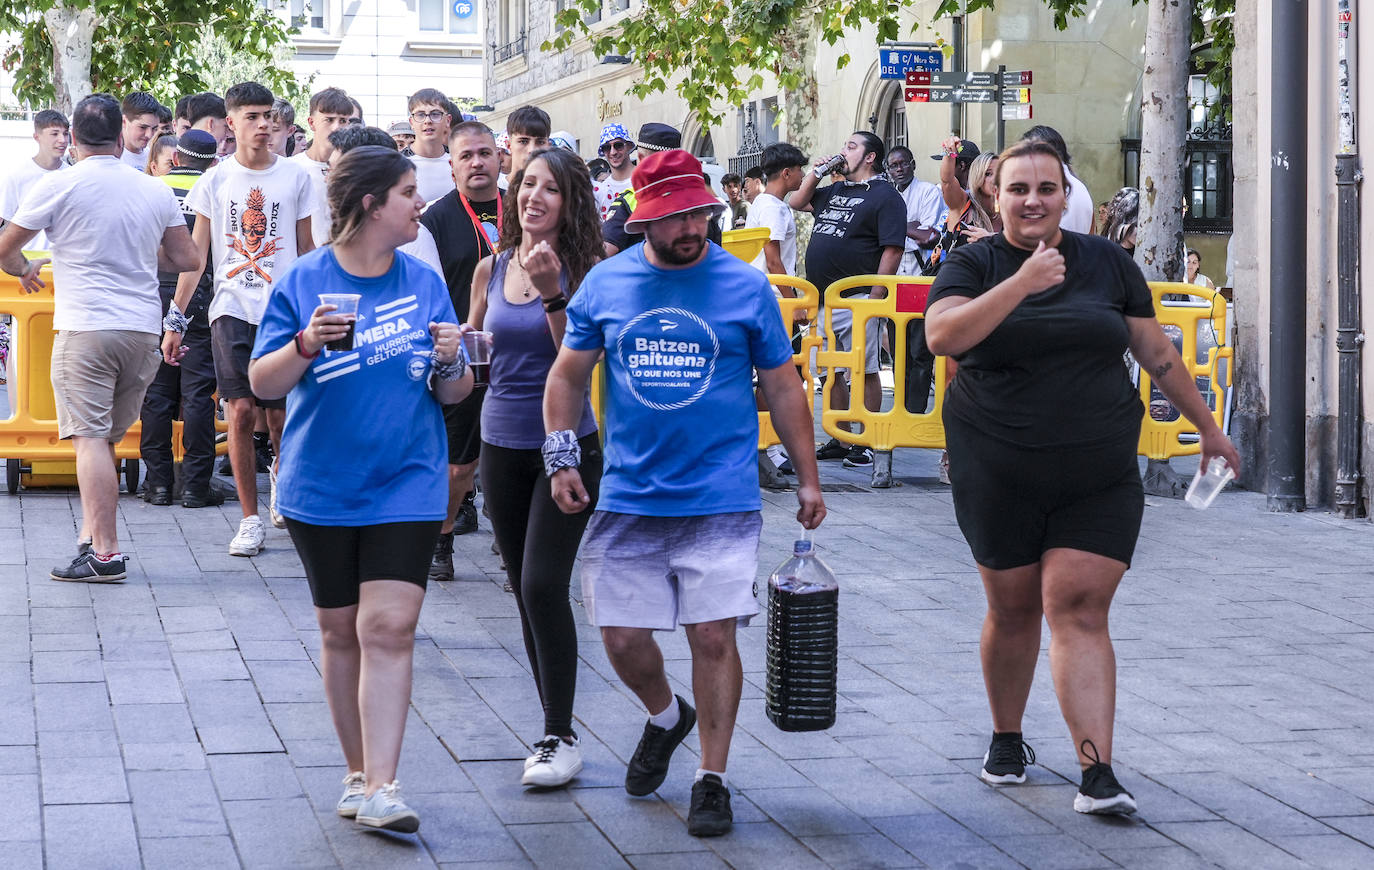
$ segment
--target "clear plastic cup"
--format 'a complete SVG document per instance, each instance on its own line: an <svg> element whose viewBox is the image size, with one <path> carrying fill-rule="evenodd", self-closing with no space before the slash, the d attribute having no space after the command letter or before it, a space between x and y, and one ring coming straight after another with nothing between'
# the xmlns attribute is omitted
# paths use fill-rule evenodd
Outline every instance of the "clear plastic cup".
<svg viewBox="0 0 1374 870"><path fill-rule="evenodd" d="M1229 481L1235 478L1234 472L1222 457L1212 457L1205 467L1200 465L1185 496L1185 500L1191 507L1201 510L1208 508Z"/></svg>
<svg viewBox="0 0 1374 870"><path fill-rule="evenodd" d="M337 293L318 294L321 305L335 305L336 309L332 315L349 317L351 320L347 334L343 337L326 343L324 348L329 351L348 351L353 349L358 306L361 298L361 294Z"/></svg>
<svg viewBox="0 0 1374 870"><path fill-rule="evenodd" d="M462 340L473 374L475 385L484 385L488 383L492 348L492 333L485 331L472 331L463 334Z"/></svg>

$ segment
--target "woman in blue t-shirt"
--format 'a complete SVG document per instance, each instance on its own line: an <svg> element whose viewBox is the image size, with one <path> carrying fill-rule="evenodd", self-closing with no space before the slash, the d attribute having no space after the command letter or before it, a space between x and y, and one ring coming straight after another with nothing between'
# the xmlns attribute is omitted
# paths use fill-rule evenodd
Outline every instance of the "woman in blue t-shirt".
<svg viewBox="0 0 1374 870"><path fill-rule="evenodd" d="M565 515L553 500L542 457L545 432L542 409L545 382L563 339L566 303L604 251L593 191L586 166L570 151L555 149L539 152L511 181L506 196L499 254L480 261L474 274L470 322L494 334L490 384L482 409L480 471L488 512L519 611L527 652L544 713L545 735L526 762L522 784L539 787L564 786L583 768L572 721L578 651L575 626L568 593L573 565L591 510ZM583 456L581 471L594 507L602 462L595 421L588 401L576 430Z"/></svg>
<svg viewBox="0 0 1374 870"><path fill-rule="evenodd" d="M1135 813L1135 798L1116 780L1111 766L1115 703L1115 659L1107 622L1112 598L1133 556L1144 508L1137 454L1144 408L1121 360L1127 346L1158 387L1198 429L1203 464L1219 456L1238 472L1240 459L1196 389L1192 377L1155 317L1151 292L1135 262L1113 241L1059 229L1066 204L1067 175L1052 145L1025 140L1004 151L996 169L997 201L1005 232L954 251L935 279L928 304L926 333L931 351L960 360L944 409L956 518L979 567L989 604L980 647L994 734L979 775L993 785L1025 782L1025 767L1035 760L1020 731L1039 651L1042 615L1051 626L1050 662L1061 709L1076 746L1083 777L1073 808L1085 814Z"/></svg>
<svg viewBox="0 0 1374 870"><path fill-rule="evenodd" d="M446 508L446 444L440 404L461 401L473 387L444 281L424 263L395 249L416 239L424 201L417 193L414 166L394 150L371 146L352 149L330 172L331 244L298 259L274 288L257 335L249 376L256 396L288 399L277 503L305 569L322 635L321 669L332 716L348 767L338 813L365 825L406 832L418 830L419 816L401 800L396 774L410 695L414 633L425 591L429 561ZM318 298L323 293L358 294L357 317L345 317ZM341 342L349 347L321 354L328 344Z"/></svg>

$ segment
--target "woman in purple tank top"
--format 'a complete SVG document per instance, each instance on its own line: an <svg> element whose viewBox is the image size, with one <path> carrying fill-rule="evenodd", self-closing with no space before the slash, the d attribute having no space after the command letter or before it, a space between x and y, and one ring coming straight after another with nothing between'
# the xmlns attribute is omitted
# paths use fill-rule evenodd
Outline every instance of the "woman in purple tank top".
<svg viewBox="0 0 1374 870"><path fill-rule="evenodd" d="M521 783L537 787L564 786L583 768L572 718L578 650L569 592L572 568L591 510L565 515L552 499L541 451L545 436L542 408L545 381L564 337L566 303L604 250L588 169L572 151L553 149L539 152L512 179L506 194L498 253L481 261L475 270L469 323L493 334L488 393L482 409L480 471L487 508L519 610L526 648L545 718L545 735L526 762ZM593 508L603 465L596 424L588 401L576 432L582 451L582 472Z"/></svg>

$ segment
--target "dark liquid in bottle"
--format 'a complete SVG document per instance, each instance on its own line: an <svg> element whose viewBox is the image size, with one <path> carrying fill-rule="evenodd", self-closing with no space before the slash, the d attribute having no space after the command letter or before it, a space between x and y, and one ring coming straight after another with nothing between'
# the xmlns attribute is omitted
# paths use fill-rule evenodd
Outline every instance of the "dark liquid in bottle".
<svg viewBox="0 0 1374 870"><path fill-rule="evenodd" d="M769 719L780 729L786 731L823 731L834 724L836 716L838 589L805 594L781 590L770 584L768 606L766 709Z"/></svg>
<svg viewBox="0 0 1374 870"><path fill-rule="evenodd" d="M471 367L473 374L473 381L475 386L487 385L489 382L489 363L472 363Z"/></svg>
<svg viewBox="0 0 1374 870"><path fill-rule="evenodd" d="M354 342L356 321L350 321L348 324L348 331L342 338L327 342L324 348L330 351L351 351L354 347Z"/></svg>

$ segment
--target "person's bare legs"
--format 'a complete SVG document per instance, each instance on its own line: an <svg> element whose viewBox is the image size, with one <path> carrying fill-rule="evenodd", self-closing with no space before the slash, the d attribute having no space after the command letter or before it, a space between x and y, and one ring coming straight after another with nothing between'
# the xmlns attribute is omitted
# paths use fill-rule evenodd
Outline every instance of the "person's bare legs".
<svg viewBox="0 0 1374 870"><path fill-rule="evenodd" d="M651 715L664 711L675 699L665 673L661 650L654 639L652 629L619 627L602 627L601 632L606 653L618 676L646 707Z"/></svg>
<svg viewBox="0 0 1374 870"><path fill-rule="evenodd" d="M693 690L698 718L697 726L701 749L701 769L725 772L742 689L742 667L736 643L736 618L729 618L710 622L684 625L692 654L693 674Z"/></svg>
<svg viewBox="0 0 1374 870"><path fill-rule="evenodd" d="M91 538L93 548L98 555L118 552L116 529L116 509L118 497L118 477L114 461L114 446L105 438L75 436L71 438L76 455L77 476L82 510L82 527L79 539Z"/></svg>
<svg viewBox="0 0 1374 870"><path fill-rule="evenodd" d="M415 630L425 591L417 584L395 580L372 580L361 584L357 621L357 634L361 650L359 701L367 798L395 779L410 700Z"/></svg>
<svg viewBox="0 0 1374 870"><path fill-rule="evenodd" d="M255 399L243 398L226 399L227 451L230 457L237 494L244 518L258 514L256 474L256 457L253 436L256 418Z"/></svg>
<svg viewBox="0 0 1374 870"><path fill-rule="evenodd" d="M321 668L326 695L335 729L350 772L364 771L364 752L361 717L359 706L359 683L361 664L361 650L356 630L358 605L330 608L316 608L317 619L321 629Z"/></svg>
<svg viewBox="0 0 1374 870"><path fill-rule="evenodd" d="M475 476L478 462L474 462L457 465L452 464L448 465L449 494L447 511L440 529L440 535L446 535L452 533L456 514L465 496L475 490Z"/></svg>
<svg viewBox="0 0 1374 870"><path fill-rule="evenodd" d="M1022 732L1022 719L1033 680L1040 647L1042 618L1041 587L1041 563L1004 570L995 570L979 565L988 603L988 608L981 635L980 650L984 680L995 732Z"/></svg>
<svg viewBox="0 0 1374 870"><path fill-rule="evenodd" d="M264 409L269 436L273 447L274 455L279 459L280 455L282 434L284 429L285 409L269 408Z"/></svg>
<svg viewBox="0 0 1374 870"><path fill-rule="evenodd" d="M1051 631L1050 654L1051 670L1062 713L1072 735L1081 766L1086 767L1095 761L1111 764L1114 721L1116 672L1114 652L1109 632L1108 615L1113 596L1128 565L1101 555L1059 547L1045 552L1041 564L1044 610ZM1095 759L1082 753L1085 739L1091 741L1099 757Z"/></svg>

